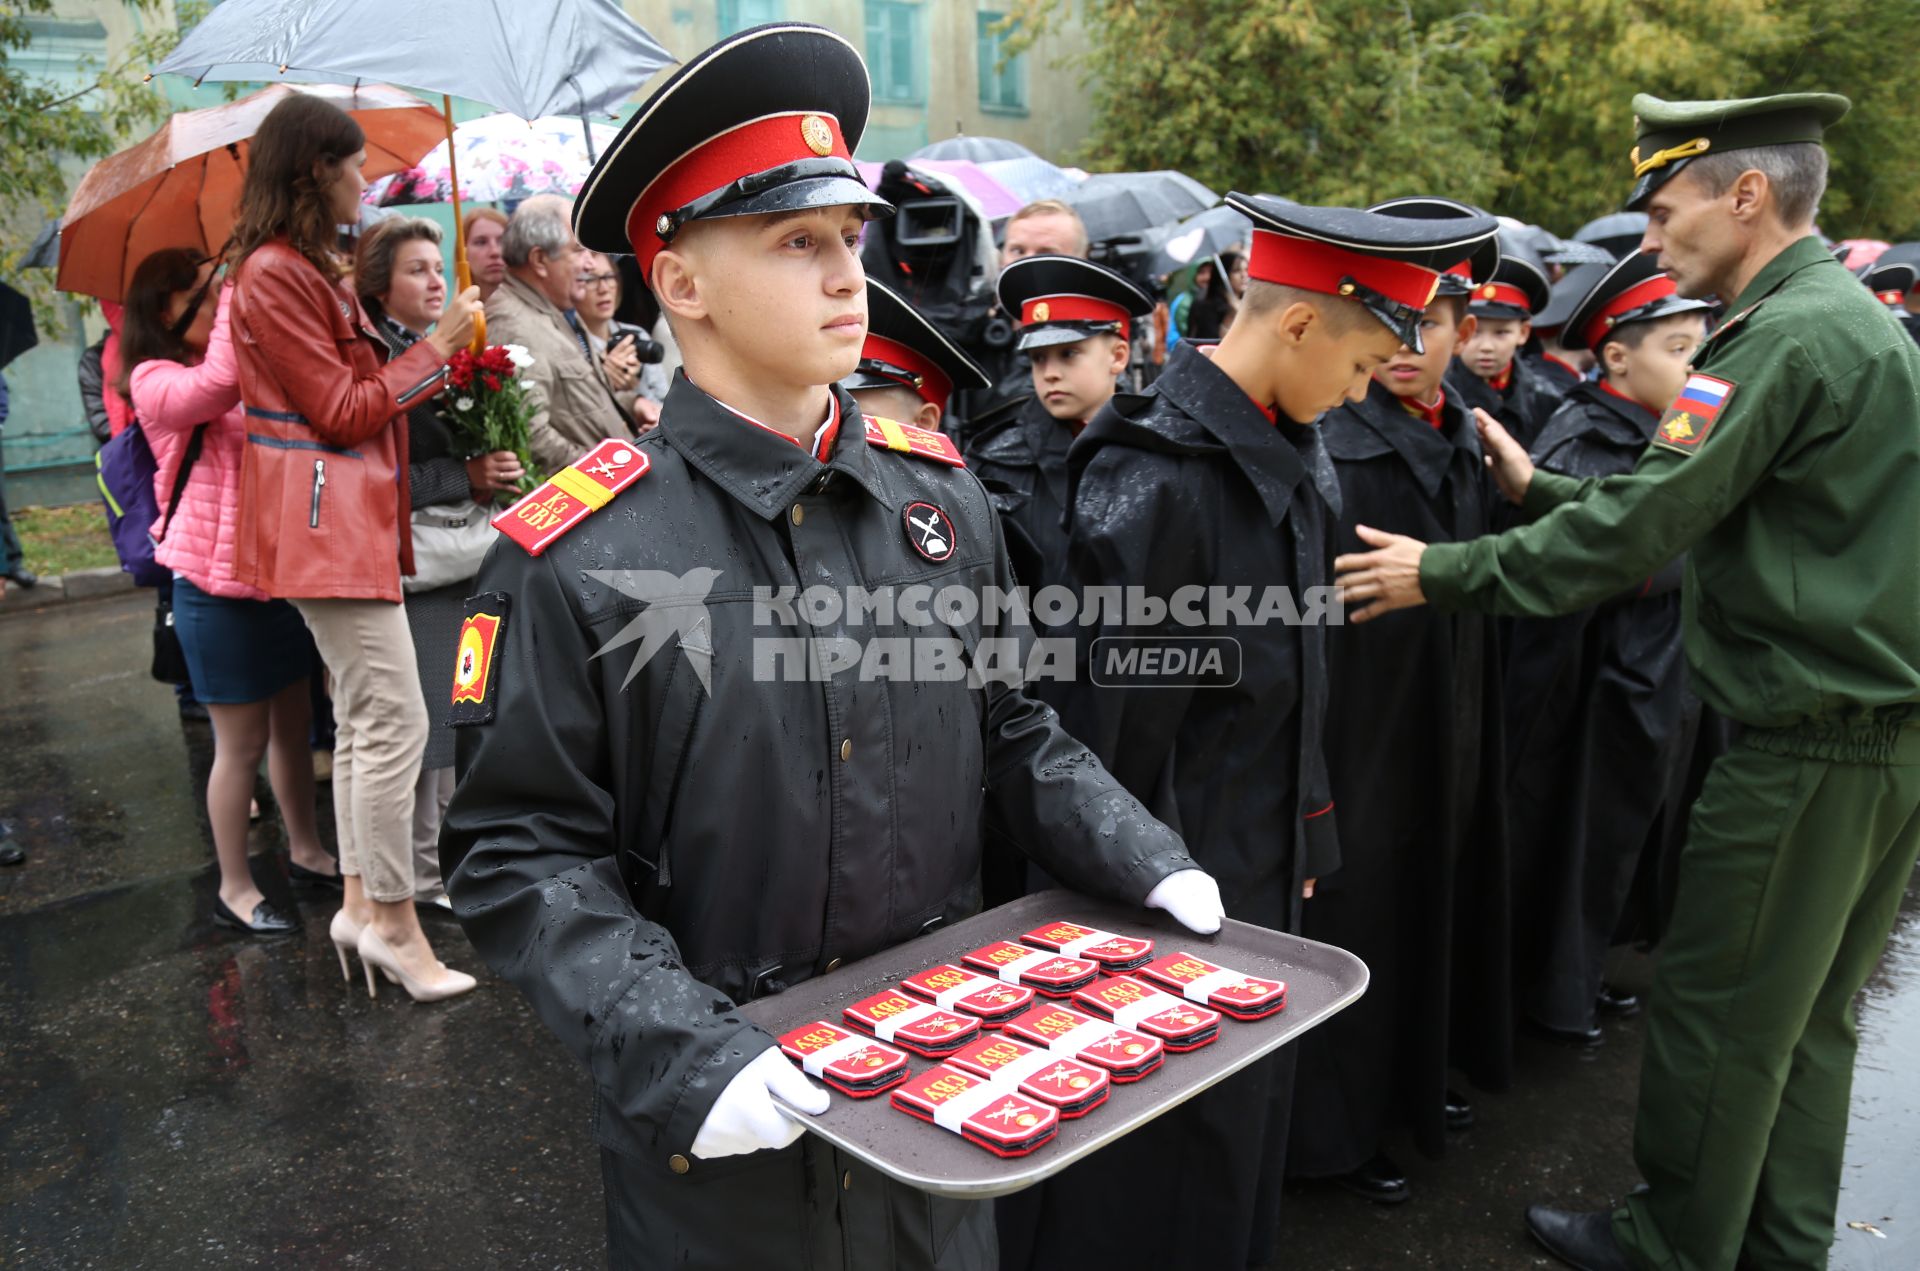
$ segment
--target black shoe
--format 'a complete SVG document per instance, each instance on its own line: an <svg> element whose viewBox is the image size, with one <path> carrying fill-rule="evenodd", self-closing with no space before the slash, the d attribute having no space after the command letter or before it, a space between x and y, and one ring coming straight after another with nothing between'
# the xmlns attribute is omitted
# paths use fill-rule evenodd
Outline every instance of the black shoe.
<svg viewBox="0 0 1920 1271"><path fill-rule="evenodd" d="M178 705L178 712L181 720L198 721L208 721L210 717L206 705L193 698L181 698Z"/></svg>
<svg viewBox="0 0 1920 1271"><path fill-rule="evenodd" d="M1526 1225L1533 1238L1551 1254L1577 1271L1637 1271L1613 1236L1611 1211L1581 1212L1559 1210L1537 1205L1526 1210Z"/></svg>
<svg viewBox="0 0 1920 1271"><path fill-rule="evenodd" d="M1400 1167L1382 1151L1356 1169L1346 1174L1333 1177L1329 1181L1355 1195L1378 1204L1399 1204L1408 1200L1411 1194L1410 1187Z"/></svg>
<svg viewBox="0 0 1920 1271"><path fill-rule="evenodd" d="M1597 1025L1581 1030L1566 1030L1548 1026L1523 1016L1523 1023L1527 1030L1539 1036L1562 1045L1584 1050L1596 1049L1605 1044L1605 1035Z"/></svg>
<svg viewBox="0 0 1920 1271"><path fill-rule="evenodd" d="M9 838L0 841L0 866L18 866L24 864L26 860L26 853L16 840Z"/></svg>
<svg viewBox="0 0 1920 1271"><path fill-rule="evenodd" d="M37 576L23 566L18 566L4 575L7 580L24 589L30 589L37 586L39 580Z"/></svg>
<svg viewBox="0 0 1920 1271"><path fill-rule="evenodd" d="M1630 1017L1638 1015L1641 1009L1641 1000L1638 995L1621 989L1603 981L1595 1004L1599 1011L1619 1017Z"/></svg>
<svg viewBox="0 0 1920 1271"><path fill-rule="evenodd" d="M289 859L288 866L288 877L291 884L298 886L304 886L336 892L344 892L343 881L336 865L335 872L328 874L310 870Z"/></svg>
<svg viewBox="0 0 1920 1271"><path fill-rule="evenodd" d="M218 925L262 936L278 936L293 933L298 927L296 921L275 907L272 902L264 899L254 908L251 921L244 921L215 894L214 921Z"/></svg>
<svg viewBox="0 0 1920 1271"><path fill-rule="evenodd" d="M1445 1125L1448 1130L1457 1132L1467 1130L1473 1126L1475 1119L1474 1108L1465 1097L1452 1089L1448 1089L1445 1093L1444 1103Z"/></svg>

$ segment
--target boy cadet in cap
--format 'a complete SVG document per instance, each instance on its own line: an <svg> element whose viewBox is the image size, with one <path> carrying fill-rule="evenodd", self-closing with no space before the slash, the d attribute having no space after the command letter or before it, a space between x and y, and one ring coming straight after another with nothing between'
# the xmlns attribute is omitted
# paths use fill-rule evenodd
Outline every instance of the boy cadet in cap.
<svg viewBox="0 0 1920 1271"><path fill-rule="evenodd" d="M1898 320L1907 332L1920 342L1920 315L1910 311L1908 307L1909 298L1920 284L1920 265L1910 260L1869 264L1856 271L1863 282Z"/></svg>
<svg viewBox="0 0 1920 1271"><path fill-rule="evenodd" d="M1678 557L1601 603L1559 617L1518 619L1508 627L1506 696L1511 762L1509 825L1514 851L1515 970L1520 1011L1529 1024L1554 1039L1585 1048L1603 1043L1596 1013L1637 1010L1638 1002L1602 984L1604 961L1630 894L1642 853L1669 798L1669 776L1686 758L1686 674L1681 640L1680 561ZM1689 362L1706 333L1709 302L1682 296L1651 254L1636 253L1617 263L1583 296L1566 321L1567 337L1593 350L1603 378L1574 387L1533 446L1533 460L1542 471L1593 479L1630 474L1653 437L1661 412L1685 387Z"/></svg>
<svg viewBox="0 0 1920 1271"><path fill-rule="evenodd" d="M898 420L927 431L939 432L954 393L988 386L985 371L897 294L879 282L867 281L868 329L855 372L842 381L863 414Z"/></svg>
<svg viewBox="0 0 1920 1271"><path fill-rule="evenodd" d="M691 61L643 105L591 174L575 211L581 241L598 251L631 245L686 358L649 436L603 443L505 513L470 607L454 689L460 779L442 843L454 908L483 957L518 986L594 1077L612 1264L715 1268L991 1266L991 1209L914 1193L805 1134L773 1101L820 1113L828 1100L735 1008L970 912L984 803L1074 887L1165 907L1197 928L1218 927L1218 894L1178 841L1017 686L952 676L909 684L805 658L809 637L906 639L927 633L879 619L813 626L812 609L763 599L798 587L1012 586L996 520L982 490L941 435L892 421L862 420L838 382L857 367L867 310L856 244L863 218L880 209L849 160L868 115L868 79L856 50L824 28L782 23L737 34ZM961 632L968 650L1007 631L985 615ZM763 637L798 654L761 661Z"/></svg>
<svg viewBox="0 0 1920 1271"><path fill-rule="evenodd" d="M1447 1129L1465 1129L1474 1113L1464 1097L1448 1089L1449 1068L1458 1066L1480 1086L1501 1089L1511 1077L1511 1036L1499 666L1491 619L1474 613L1329 630L1329 695L1325 745L1333 798L1340 811L1340 870L1319 883L1302 917L1302 935L1353 951L1367 962L1372 978L1367 996L1302 1039L1288 1151L1289 1177L1328 1180L1371 1201L1396 1204L1410 1195L1405 1175L1383 1144L1404 1129L1428 1157L1443 1154ZM1466 310L1473 278L1491 275L1500 247L1490 237L1441 273L1438 293L1419 321L1424 352L1403 344L1375 371L1364 398L1329 412L1318 428L1339 480L1336 551L1358 547L1354 524L1389 524L1423 538L1460 541L1485 533L1497 494L1486 474L1472 417L1445 390L1443 379L1456 346L1471 337L1475 320ZM1392 216L1462 220L1483 214L1446 198L1407 198L1369 209ZM1384 774L1393 774L1394 797L1378 798Z"/></svg>
<svg viewBox="0 0 1920 1271"><path fill-rule="evenodd" d="M1496 418L1523 444L1529 444L1555 408L1569 381L1544 371L1534 339L1532 316L1549 304L1551 287L1544 263L1534 249L1510 233L1502 233L1500 261L1492 277L1476 278L1468 309L1478 324L1471 338L1465 341L1448 379L1457 399L1467 409L1483 409Z"/></svg>
<svg viewBox="0 0 1920 1271"><path fill-rule="evenodd" d="M1152 311L1152 298L1130 281L1102 265L1065 255L1031 255L1010 262L996 282L999 307L1020 323L1016 346L1030 363L1034 408L1002 415L968 438L966 455L1001 515L1017 577L1032 590L1069 583L1065 524L1068 447L1090 419L1113 398L1118 377L1127 369L1132 324Z"/></svg>
<svg viewBox="0 0 1920 1271"><path fill-rule="evenodd" d="M1298 932L1303 894L1339 863L1322 745L1326 684L1325 629L1335 478L1312 424L1326 411L1365 394L1371 372L1402 346L1423 347L1418 324L1445 268L1494 233L1489 216L1437 222L1288 204L1268 196L1231 193L1226 201L1254 221L1249 288L1238 317L1210 356L1190 344L1177 347L1147 394L1117 396L1084 430L1070 451L1070 557L1084 595L1095 587L1136 589L1143 602L1129 618L1079 630L1086 650L1062 716L1159 816L1185 827L1189 850L1220 880L1232 915L1268 927ZM1002 1207L1006 1269L1120 1265L1222 1271L1267 1262L1283 1174L1293 1052L1289 1047ZM1201 671L1171 679L1102 655L1103 649L1144 645L1164 652L1160 666L1196 659ZM1114 1197L1138 1193L1141 1178L1153 1179L1154 1211L1179 1219L1161 1224L1113 1222ZM1206 650L1232 644L1239 652L1210 666Z"/></svg>
<svg viewBox="0 0 1920 1271"><path fill-rule="evenodd" d="M1617 260L1572 264L1552 286L1547 306L1533 317L1533 328L1542 345L1542 359L1551 367L1562 368L1567 390L1575 383L1591 378L1596 366L1594 354L1569 327L1568 322L1574 309L1612 269Z"/></svg>
<svg viewBox="0 0 1920 1271"><path fill-rule="evenodd" d="M1833 1235L1855 1045L1850 1006L1885 942L1920 845L1920 529L1911 511L1920 499L1920 352L1812 232L1828 162L1819 138L1849 105L1837 95L1800 93L1728 102L1669 102L1641 94L1632 205L1651 215L1645 245L1687 298L1733 297L1632 474L1598 480L1538 471L1497 427L1483 430L1504 490L1538 520L1494 538L1431 547L1392 535L1362 534L1377 550L1339 562L1358 620L1416 602L1539 616L1575 611L1621 593L1685 551L1683 633L1693 687L1707 704L1744 727L1738 744L1715 763L1691 816L1674 908L1650 998L1634 1154L1649 1186L1612 1215L1530 1210L1530 1230L1565 1262L1591 1268L1821 1267Z"/></svg>

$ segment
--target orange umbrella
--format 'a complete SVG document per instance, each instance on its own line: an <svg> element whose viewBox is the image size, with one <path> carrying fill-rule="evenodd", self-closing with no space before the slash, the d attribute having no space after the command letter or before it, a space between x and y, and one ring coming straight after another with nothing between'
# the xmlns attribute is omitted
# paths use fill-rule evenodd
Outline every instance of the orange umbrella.
<svg viewBox="0 0 1920 1271"><path fill-rule="evenodd" d="M370 180L411 167L445 136L442 115L410 94L385 85L276 84L232 103L175 114L150 137L95 164L83 178L61 222L57 287L118 302L138 263L156 249L185 246L209 253L219 250L232 230L245 167L247 142L276 103L293 93L326 98L354 117L367 136L366 176Z"/></svg>

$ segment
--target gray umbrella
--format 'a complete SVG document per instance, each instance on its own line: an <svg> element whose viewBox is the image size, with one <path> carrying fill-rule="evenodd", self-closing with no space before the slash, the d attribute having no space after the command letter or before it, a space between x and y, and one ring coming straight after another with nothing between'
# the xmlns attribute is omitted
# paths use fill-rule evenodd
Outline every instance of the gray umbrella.
<svg viewBox="0 0 1920 1271"><path fill-rule="evenodd" d="M465 0L411 0L399 7L385 0L225 0L192 29L156 70L204 81L387 82L475 100L528 119L555 114L611 113L652 74L675 59L624 12L617 0L516 0L511 5Z"/></svg>
<svg viewBox="0 0 1920 1271"><path fill-rule="evenodd" d="M991 161L1038 158L1033 151L1018 142L996 137L967 135L963 134L931 143L906 157L910 159L922 159L968 161L980 164Z"/></svg>
<svg viewBox="0 0 1920 1271"><path fill-rule="evenodd" d="M56 268L58 264L59 236L59 221L51 217L36 236L20 262L20 268Z"/></svg>
<svg viewBox="0 0 1920 1271"><path fill-rule="evenodd" d="M1078 188L1063 198L1079 212L1093 242L1125 236L1176 223L1208 208L1218 201L1213 192L1182 174L1170 171L1135 173L1097 174L1089 176Z"/></svg>
<svg viewBox="0 0 1920 1271"><path fill-rule="evenodd" d="M1149 231L1145 238L1155 251L1148 271L1154 276L1171 275L1199 260L1210 258L1236 247L1251 244L1252 220L1232 207L1220 206L1199 213L1178 224Z"/></svg>
<svg viewBox="0 0 1920 1271"><path fill-rule="evenodd" d="M1081 183L1063 169L1044 159L1031 157L1018 159L993 160L976 165L1016 197L1027 203L1049 198L1056 199L1077 189Z"/></svg>

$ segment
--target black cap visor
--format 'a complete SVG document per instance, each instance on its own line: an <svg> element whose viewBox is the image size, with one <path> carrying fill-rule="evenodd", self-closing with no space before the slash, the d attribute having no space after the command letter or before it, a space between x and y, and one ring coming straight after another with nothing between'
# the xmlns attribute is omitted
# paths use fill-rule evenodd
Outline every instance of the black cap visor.
<svg viewBox="0 0 1920 1271"><path fill-rule="evenodd" d="M1016 345L1017 349L1023 351L1078 342L1100 334L1119 334L1119 325L1115 323L1076 322L1061 322L1057 323L1032 324L1022 327Z"/></svg>

